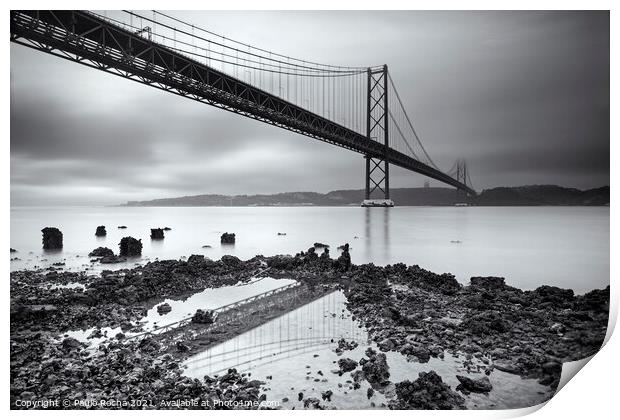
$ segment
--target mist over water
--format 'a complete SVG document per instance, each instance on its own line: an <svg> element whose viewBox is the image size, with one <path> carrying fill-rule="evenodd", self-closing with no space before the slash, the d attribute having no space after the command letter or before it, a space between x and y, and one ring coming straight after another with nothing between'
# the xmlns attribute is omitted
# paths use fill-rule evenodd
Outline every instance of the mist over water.
<svg viewBox="0 0 620 420"><path fill-rule="evenodd" d="M190 208L76 207L16 207L11 209L11 247L19 251L11 254L11 270L38 267L45 268L56 262L65 262L64 269L96 271L130 267L148 260L178 258L200 253L215 260L228 253L246 260L257 255L294 254L319 242L330 244L332 257L338 256L337 246L350 243L353 263L392 264L396 263L415 264L432 271L453 273L461 283L467 284L472 276L505 276L507 284L524 289L533 289L543 284L575 289L576 294L609 285L609 207L417 207L373 208L345 207L197 207ZM120 264L91 264L87 254L96 247L106 246L118 253L118 243L123 236L132 236L143 240L143 259ZM64 233L64 249L59 252L43 252L41 242L41 229L46 226L58 227ZM170 226L163 241L151 241L150 228ZM236 244L231 246L220 245L220 236L225 231L236 233ZM97 225L106 225L107 237L94 237ZM123 224L128 229L116 229Z"/></svg>

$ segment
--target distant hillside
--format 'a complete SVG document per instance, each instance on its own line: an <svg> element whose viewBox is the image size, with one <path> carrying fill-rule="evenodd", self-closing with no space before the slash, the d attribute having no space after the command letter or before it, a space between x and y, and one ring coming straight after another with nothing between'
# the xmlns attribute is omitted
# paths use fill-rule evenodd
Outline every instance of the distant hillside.
<svg viewBox="0 0 620 420"><path fill-rule="evenodd" d="M489 206L532 206L545 205L568 206L598 206L609 205L610 201L610 187L608 186L583 191L578 189L561 187L553 185L531 185L533 186L511 187L499 187L482 191L473 201L476 205Z"/></svg>
<svg viewBox="0 0 620 420"><path fill-rule="evenodd" d="M491 206L531 206L548 205L571 206L595 206L610 205L610 187L608 186L584 191L572 188L567 188L551 185L536 185L517 187L501 187L484 190L476 197L467 199L461 194L450 188L391 188L391 197L398 206L448 206L467 201L470 205ZM156 206L163 207L186 206L334 206L360 205L364 197L364 190L337 190L324 194L312 192L294 192L265 195L239 195L233 196L210 194L158 199L146 201L129 201L123 206Z"/></svg>

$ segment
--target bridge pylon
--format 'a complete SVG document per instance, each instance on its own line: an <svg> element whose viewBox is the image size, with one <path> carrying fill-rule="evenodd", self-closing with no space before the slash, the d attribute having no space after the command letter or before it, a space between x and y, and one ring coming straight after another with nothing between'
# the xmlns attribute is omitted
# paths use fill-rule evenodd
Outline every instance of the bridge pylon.
<svg viewBox="0 0 620 420"><path fill-rule="evenodd" d="M455 177L457 181L463 184L467 185L468 183L467 163L466 163L465 159L458 159L456 163L456 172ZM465 190L456 189L457 199L461 201L456 204L461 205L466 204L469 195Z"/></svg>
<svg viewBox="0 0 620 420"><path fill-rule="evenodd" d="M388 104L388 68L386 64L380 68L367 68L367 141L384 142L384 153L377 155L365 155L366 166L365 171L365 198L362 203L362 207L392 207L395 203L390 199L389 178L389 164L387 158L389 147L388 117L389 113Z"/></svg>

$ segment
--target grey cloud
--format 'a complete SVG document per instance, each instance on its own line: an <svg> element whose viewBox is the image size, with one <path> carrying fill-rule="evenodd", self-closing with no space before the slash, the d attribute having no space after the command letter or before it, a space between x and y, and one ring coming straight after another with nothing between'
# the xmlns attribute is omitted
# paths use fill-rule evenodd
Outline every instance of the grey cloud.
<svg viewBox="0 0 620 420"><path fill-rule="evenodd" d="M450 168L456 158L466 157L475 186L479 189L500 185L551 183L587 188L609 183L609 13L605 12L171 12L177 16L230 37L293 56L342 65L373 65L386 63L427 150L441 168ZM12 44L11 53L11 203L112 204L128 200L203 193L249 194L301 190L328 191L336 188L363 188L363 159L359 155L249 119ZM392 169L392 187L420 186L425 178L396 168Z"/></svg>

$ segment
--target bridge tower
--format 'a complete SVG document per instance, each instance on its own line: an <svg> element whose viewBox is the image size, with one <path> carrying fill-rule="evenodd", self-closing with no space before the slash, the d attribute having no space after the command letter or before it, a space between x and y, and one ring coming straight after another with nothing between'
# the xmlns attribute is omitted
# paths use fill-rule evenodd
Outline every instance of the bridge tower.
<svg viewBox="0 0 620 420"><path fill-rule="evenodd" d="M468 183L467 165L465 159L458 159L456 163L456 174L455 179L463 184L467 185ZM457 199L461 202L457 204L463 204L467 202L468 193L462 190L456 190Z"/></svg>
<svg viewBox="0 0 620 420"><path fill-rule="evenodd" d="M457 181L467 185L467 165L465 160L463 159L458 159L457 162L456 175L456 179Z"/></svg>
<svg viewBox="0 0 620 420"><path fill-rule="evenodd" d="M389 149L388 115L389 117L388 102L388 68L385 64L382 68L374 69L368 68L367 73L367 141L383 142L384 146L384 155L366 155L365 186L365 199L362 204L363 207L392 207L395 203L390 199L389 178L389 164L387 160L387 153ZM379 196L372 197L376 190Z"/></svg>

